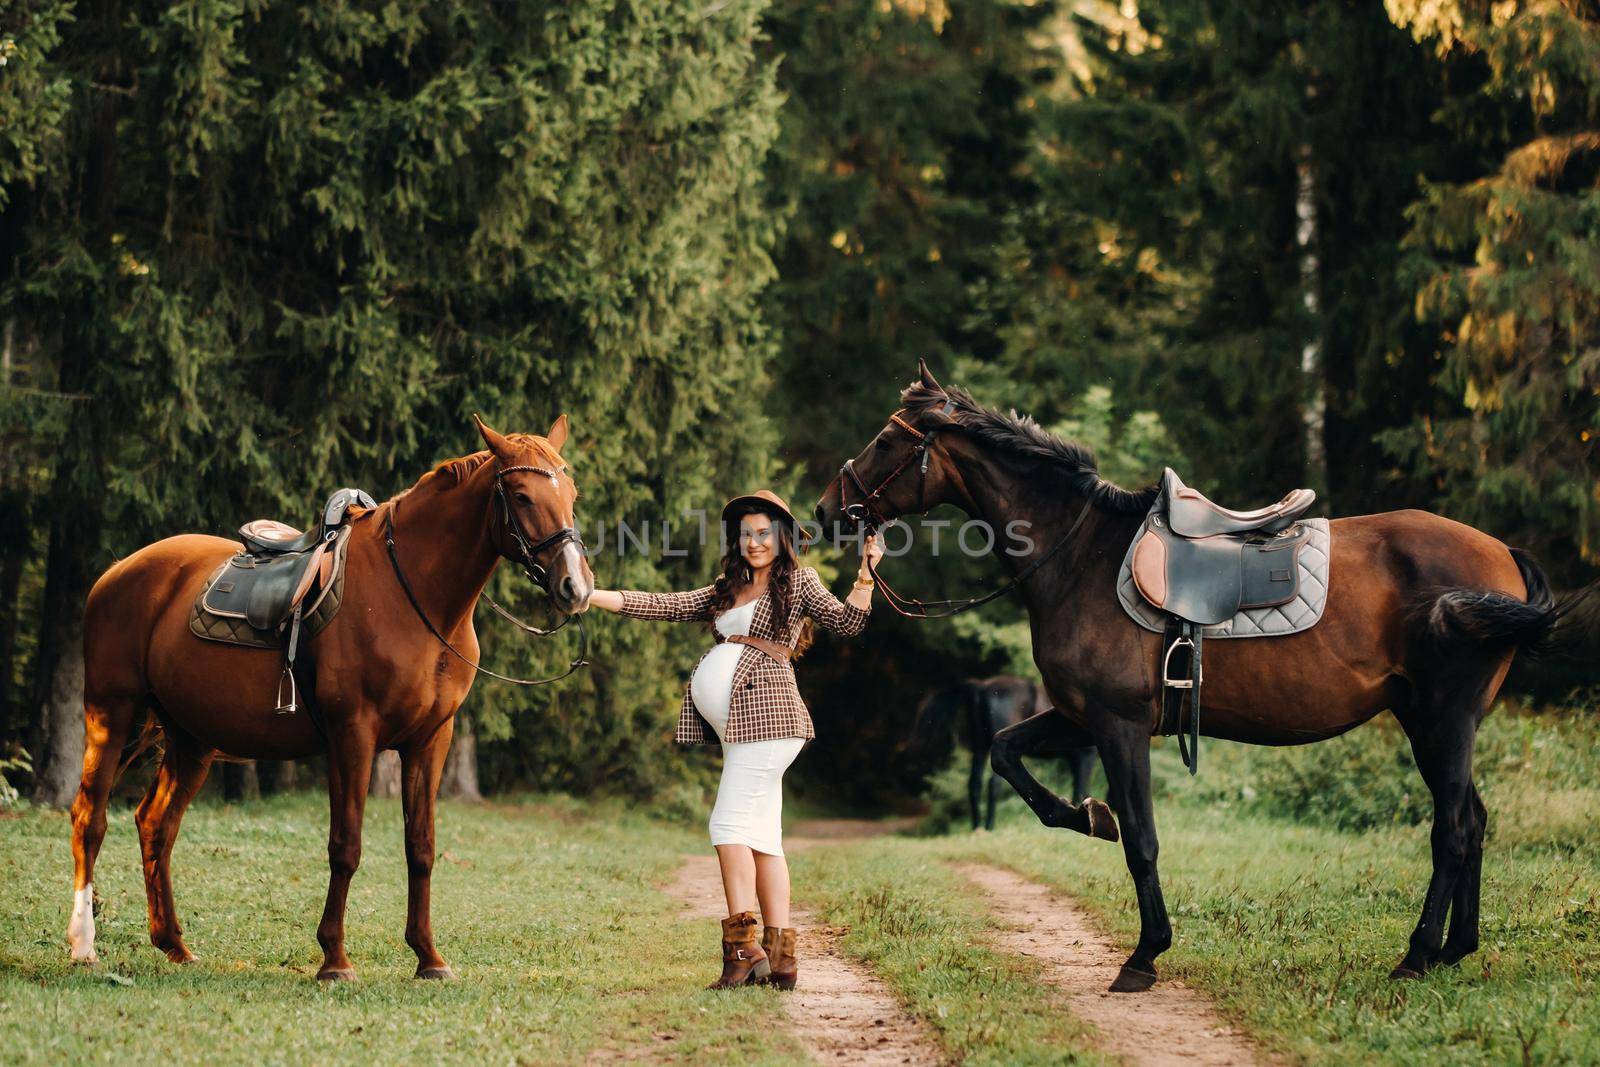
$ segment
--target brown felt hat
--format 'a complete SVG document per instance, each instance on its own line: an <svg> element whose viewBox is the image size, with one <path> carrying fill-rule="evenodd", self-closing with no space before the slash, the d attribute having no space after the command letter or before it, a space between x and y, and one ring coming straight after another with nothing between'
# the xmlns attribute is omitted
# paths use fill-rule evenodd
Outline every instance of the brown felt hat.
<svg viewBox="0 0 1600 1067"><path fill-rule="evenodd" d="M804 545L810 540L809 535L800 525L782 498L768 489L760 489L755 492L730 499L725 505L722 512L722 521L726 526L733 522L735 511L741 509L758 510L788 521L795 535L797 545Z"/></svg>

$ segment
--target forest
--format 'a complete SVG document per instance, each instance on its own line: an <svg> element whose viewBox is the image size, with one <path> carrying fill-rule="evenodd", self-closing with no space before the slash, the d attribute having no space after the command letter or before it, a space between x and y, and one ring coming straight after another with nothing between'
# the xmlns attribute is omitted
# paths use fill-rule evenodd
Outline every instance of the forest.
<svg viewBox="0 0 1600 1067"><path fill-rule="evenodd" d="M1252 508L1306 485L1329 517L1420 507L1532 551L1562 592L1600 575L1600 14L1592 2L1077 0L689 0L648 4L231 0L7 0L0 26L0 791L63 807L75 792L83 744L81 635L84 598L99 573L140 546L183 530L222 534L263 515L301 524L335 487L394 496L439 462L479 449L474 412L502 431L540 432L565 412L585 534L683 523L761 485L804 512L896 407L920 360L991 407L1022 412L1095 450L1105 478L1147 486L1169 465L1217 501ZM695 809L716 763L670 744L682 686L705 634L592 619L589 669L540 690L477 683L459 717L456 789L614 795ZM821 639L799 676L820 736L796 772L811 794L879 808L905 802L938 767L902 751L924 693L965 676L1033 672L1024 611L1004 598L947 626L910 622L877 608L866 644ZM714 576L716 545L620 552L612 538L589 561L604 588L688 589ZM884 562L887 577L924 597L970 595L1000 583L993 560L913 552ZM1512 689L1540 703L1593 704L1593 650L1517 669ZM480 611L485 664L506 672L558 672L572 651L560 638L535 643ZM490 592L529 618L542 612L539 595L506 566ZM221 789L315 786L314 769L275 768L247 787L231 767ZM855 560L819 547L806 558L840 589Z"/></svg>

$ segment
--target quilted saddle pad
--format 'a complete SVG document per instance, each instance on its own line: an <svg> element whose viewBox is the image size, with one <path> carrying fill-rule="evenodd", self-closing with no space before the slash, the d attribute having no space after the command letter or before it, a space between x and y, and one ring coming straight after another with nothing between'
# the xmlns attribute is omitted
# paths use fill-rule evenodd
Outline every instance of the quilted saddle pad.
<svg viewBox="0 0 1600 1067"><path fill-rule="evenodd" d="M1320 620L1326 607L1331 563L1331 534L1328 519L1308 519L1301 522L1309 531L1309 537L1298 554L1299 584L1297 596L1287 603L1271 607L1245 609L1219 624L1203 627L1203 638L1234 638L1284 636L1308 629ZM1142 628L1158 633L1164 632L1168 615L1152 605L1139 593L1132 576L1132 558L1137 539L1129 545L1121 565L1117 586L1118 599L1127 614Z"/></svg>

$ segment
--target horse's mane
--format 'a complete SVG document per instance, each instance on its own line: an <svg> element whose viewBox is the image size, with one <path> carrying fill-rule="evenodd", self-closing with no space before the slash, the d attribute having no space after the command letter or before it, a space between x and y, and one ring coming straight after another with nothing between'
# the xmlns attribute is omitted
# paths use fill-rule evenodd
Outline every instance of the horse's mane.
<svg viewBox="0 0 1600 1067"><path fill-rule="evenodd" d="M1134 491L1122 488L1100 477L1092 449L1078 442L1066 441L1038 424L1034 418L1013 411L1003 414L980 404L960 387L931 388L918 381L904 389L900 398L907 411L916 415L951 400L955 403L951 418L978 441L1024 464L1026 469L1053 475L1099 510L1117 514L1142 514L1149 510L1159 491L1158 485Z"/></svg>
<svg viewBox="0 0 1600 1067"><path fill-rule="evenodd" d="M493 453L485 449L463 456L441 461L411 486L394 495L390 500L399 500L427 481L435 478L444 479L447 485L459 485L471 477L473 473L493 458ZM507 433L504 438L513 444L534 447L544 454L547 463L552 451L544 438L524 433ZM556 463L561 462L557 454Z"/></svg>

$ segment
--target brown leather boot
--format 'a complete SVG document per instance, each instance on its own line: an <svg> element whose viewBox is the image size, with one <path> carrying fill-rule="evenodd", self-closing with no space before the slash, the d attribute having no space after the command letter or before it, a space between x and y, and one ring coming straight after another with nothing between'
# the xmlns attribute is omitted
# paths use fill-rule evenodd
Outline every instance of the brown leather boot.
<svg viewBox="0 0 1600 1067"><path fill-rule="evenodd" d="M763 930L762 949L768 960L770 972L767 982L784 990L793 990L797 982L796 929L767 926Z"/></svg>
<svg viewBox="0 0 1600 1067"><path fill-rule="evenodd" d="M719 979L707 988L720 989L738 986L764 979L770 972L770 966L765 953L758 942L756 931L758 924L753 912L745 911L722 920L723 971Z"/></svg>

